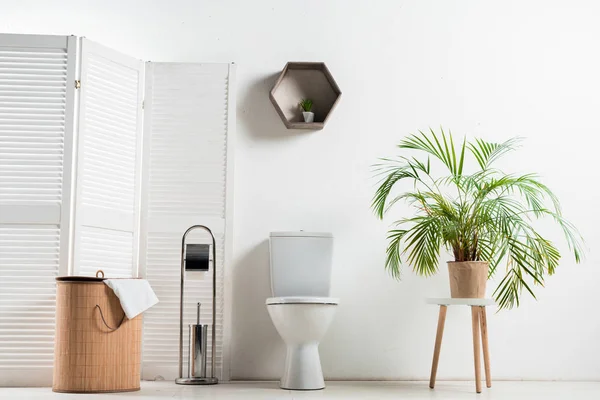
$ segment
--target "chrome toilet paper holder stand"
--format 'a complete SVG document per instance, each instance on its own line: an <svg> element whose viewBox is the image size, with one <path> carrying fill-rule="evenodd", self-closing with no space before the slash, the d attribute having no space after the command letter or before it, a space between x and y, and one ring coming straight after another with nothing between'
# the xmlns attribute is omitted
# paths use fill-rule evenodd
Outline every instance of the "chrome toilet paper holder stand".
<svg viewBox="0 0 600 400"><path fill-rule="evenodd" d="M211 230L207 227L203 225L193 225L185 231L182 237L181 252L181 270L180 293L180 319L179 342L179 373L178 377L175 381L176 384L191 385L212 385L218 383L218 378L215 377L216 331L216 263L216 240ZM193 376L183 377L183 316L184 294L185 272L185 248L187 234L196 229L202 229L210 234L212 241L213 271L212 288L212 320L211 343L211 377L202 376L200 377ZM200 356L206 357L206 352ZM193 350L190 347L190 352ZM206 370L203 367L203 372Z"/></svg>

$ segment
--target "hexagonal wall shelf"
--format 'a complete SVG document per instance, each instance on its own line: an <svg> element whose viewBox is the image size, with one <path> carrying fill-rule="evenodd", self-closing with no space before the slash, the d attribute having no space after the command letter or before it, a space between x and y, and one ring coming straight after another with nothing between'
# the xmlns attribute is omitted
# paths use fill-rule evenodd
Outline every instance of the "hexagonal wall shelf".
<svg viewBox="0 0 600 400"><path fill-rule="evenodd" d="M340 98L341 91L325 64L321 62L288 62L281 73L270 93L270 99L285 125L289 129L300 129L319 130L323 128ZM310 123L304 122L299 104L302 99L313 99L314 122Z"/></svg>

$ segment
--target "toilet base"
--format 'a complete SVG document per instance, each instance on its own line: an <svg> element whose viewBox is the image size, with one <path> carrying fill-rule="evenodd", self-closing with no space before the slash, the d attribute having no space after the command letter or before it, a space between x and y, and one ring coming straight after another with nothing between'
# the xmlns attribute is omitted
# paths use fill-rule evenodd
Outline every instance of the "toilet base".
<svg viewBox="0 0 600 400"><path fill-rule="evenodd" d="M280 388L290 390L317 390L324 389L325 387L318 349L318 343L313 342L299 345L288 345L284 373L280 381Z"/></svg>

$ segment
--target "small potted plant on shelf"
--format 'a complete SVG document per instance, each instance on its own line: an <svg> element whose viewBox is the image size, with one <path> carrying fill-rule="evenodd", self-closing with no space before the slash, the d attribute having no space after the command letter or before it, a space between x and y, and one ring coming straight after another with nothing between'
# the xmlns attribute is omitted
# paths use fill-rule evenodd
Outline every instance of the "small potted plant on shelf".
<svg viewBox="0 0 600 400"><path fill-rule="evenodd" d="M506 174L494 167L494 163L502 156L516 148L520 139L514 138L501 143L492 143L479 139L472 141L463 140L455 145L452 134L427 132L407 136L397 147L403 151L416 151L426 155L424 159L403 155L385 160L376 167L383 177L373 199L372 207L380 220L397 201L406 201L415 211L413 216L401 218L388 233L386 268L398 279L403 258L419 275L430 276L438 272L438 259L443 248L451 252L455 260L448 262L451 296L461 298L481 298L485 296L486 280L498 272L505 273L492 295L501 309L518 306L524 288L534 299L533 284L543 286L545 277L554 273L561 256L557 247L538 232L532 222L546 216L560 227L576 262L580 262L582 251L582 240L575 227L563 218L557 197L533 174ZM411 183L412 191L392 195L392 188L403 179ZM446 170L441 176L433 176L432 161ZM464 166L471 161L479 167L472 173L466 173Z"/></svg>
<svg viewBox="0 0 600 400"><path fill-rule="evenodd" d="M299 105L302 110L303 117L305 123L312 123L314 120L314 113L311 111L313 106L313 101L310 99L302 99L299 104Z"/></svg>

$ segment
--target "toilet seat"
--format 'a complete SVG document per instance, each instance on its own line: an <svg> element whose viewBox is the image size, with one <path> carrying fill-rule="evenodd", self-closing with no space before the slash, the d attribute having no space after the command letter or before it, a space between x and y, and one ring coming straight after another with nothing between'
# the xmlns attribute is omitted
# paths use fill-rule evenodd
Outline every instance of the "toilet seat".
<svg viewBox="0 0 600 400"><path fill-rule="evenodd" d="M338 305L339 301L339 298L321 297L299 296L288 296L286 297L272 297L266 299L266 305L299 304L317 304Z"/></svg>

